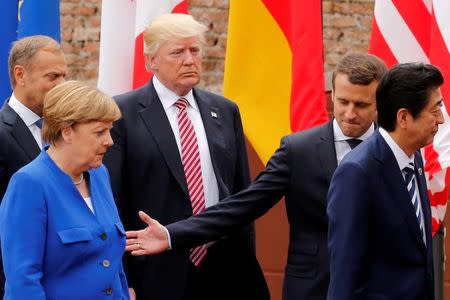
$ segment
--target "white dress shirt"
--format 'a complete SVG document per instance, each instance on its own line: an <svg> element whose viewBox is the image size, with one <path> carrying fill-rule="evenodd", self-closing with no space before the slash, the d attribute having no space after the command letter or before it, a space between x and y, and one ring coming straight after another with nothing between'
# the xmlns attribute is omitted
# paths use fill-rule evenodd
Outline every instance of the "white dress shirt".
<svg viewBox="0 0 450 300"><path fill-rule="evenodd" d="M188 116L192 122L198 142L202 175L206 207L214 206L219 200L219 195L218 186L211 159L208 142L202 120L198 106L191 90L187 95L181 96L189 102L186 108ZM153 76L153 83L158 96L162 104L172 129L178 148L181 158L181 144L179 132L177 115L179 110L175 105L176 101L181 98L172 91L167 88L160 82L156 76Z"/></svg>
<svg viewBox="0 0 450 300"><path fill-rule="evenodd" d="M379 131L381 135L386 142L393 153L398 164L400 170L404 180L405 176L403 169L411 163L415 165L414 160L414 155L408 157L407 155L393 139L386 130L380 127ZM420 206L420 216L424 225L424 219L423 212L419 190L418 186L417 177L415 181L415 189L417 192L418 205ZM412 204L412 200L411 198L411 206ZM425 238L423 242L426 242Z"/></svg>
<svg viewBox="0 0 450 300"><path fill-rule="evenodd" d="M35 123L41 118L18 100L13 93L10 98L8 104L18 115L23 121L30 131L37 143L40 149L42 149L42 143L41 130Z"/></svg>
<svg viewBox="0 0 450 300"><path fill-rule="evenodd" d="M338 124L336 119L334 119L333 122L333 128L335 148L336 152L337 164L339 165L342 160L345 156L347 154L351 151L351 146L350 148L349 144L345 141L349 139L354 139L351 137L345 136ZM362 136L358 137L358 139L364 140L373 134L374 130L374 125L372 122L372 124L369 128Z"/></svg>

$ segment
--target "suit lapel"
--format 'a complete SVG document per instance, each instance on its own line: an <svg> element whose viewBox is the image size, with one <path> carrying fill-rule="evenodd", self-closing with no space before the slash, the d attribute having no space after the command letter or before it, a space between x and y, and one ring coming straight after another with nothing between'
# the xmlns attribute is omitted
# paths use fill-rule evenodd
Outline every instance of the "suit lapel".
<svg viewBox="0 0 450 300"><path fill-rule="evenodd" d="M14 138L18 144L22 148L29 158L31 160L38 156L41 150L27 126L14 110L6 103L3 107L3 113L4 121L6 125L11 127L11 133Z"/></svg>
<svg viewBox="0 0 450 300"><path fill-rule="evenodd" d="M383 164L382 169L382 177L388 189L389 199L395 202L399 209L398 210L399 217L402 217L408 226L409 230L413 237L417 242L420 248L424 251L426 251L415 212L408 193L404 179L398 166L398 163L392 151L378 131L374 133L376 139L377 149L375 156Z"/></svg>
<svg viewBox="0 0 450 300"><path fill-rule="evenodd" d="M335 170L337 166L336 149L335 149L333 129L333 119L322 127L322 132L320 133L319 140L317 147L317 150L319 154L320 161L324 174L327 179L328 183L330 183Z"/></svg>
<svg viewBox="0 0 450 300"><path fill-rule="evenodd" d="M194 89L194 96L198 106L204 127L212 163L217 182L218 182L220 195L220 199L227 196L230 192L223 181L220 175L220 169L217 165L217 161L223 159L221 149L225 149L226 145L221 132L223 131L223 127L220 109L212 103L208 97L204 95L201 91Z"/></svg>
<svg viewBox="0 0 450 300"><path fill-rule="evenodd" d="M153 137L168 167L173 175L188 198L189 196L186 180L177 144L169 121L160 100L159 99L155 90L152 81L147 86L146 92L142 97L140 104L144 107L140 112L140 116Z"/></svg>

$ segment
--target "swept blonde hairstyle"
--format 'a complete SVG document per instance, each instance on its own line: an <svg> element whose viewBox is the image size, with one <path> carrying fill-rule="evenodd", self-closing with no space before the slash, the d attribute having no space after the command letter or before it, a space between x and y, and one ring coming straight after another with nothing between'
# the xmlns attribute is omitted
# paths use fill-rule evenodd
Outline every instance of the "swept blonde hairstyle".
<svg viewBox="0 0 450 300"><path fill-rule="evenodd" d="M43 124L42 133L43 141L54 145L61 137L62 129L80 123L84 123L92 121L114 121L120 118L121 114L117 105L113 99L94 87L78 81L67 81L56 86L48 92L44 100L43 113Z"/></svg>
<svg viewBox="0 0 450 300"><path fill-rule="evenodd" d="M154 55L157 51L162 43L173 39L184 38L197 37L203 46L205 39L204 35L207 30L206 26L195 20L192 16L185 14L166 14L160 16L152 21L145 29L144 34L144 54L147 55L151 54Z"/></svg>

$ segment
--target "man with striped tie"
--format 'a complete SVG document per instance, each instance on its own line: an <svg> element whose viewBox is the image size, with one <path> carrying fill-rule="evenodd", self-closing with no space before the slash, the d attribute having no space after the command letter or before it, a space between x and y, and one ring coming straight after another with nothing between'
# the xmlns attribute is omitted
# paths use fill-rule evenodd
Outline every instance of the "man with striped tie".
<svg viewBox="0 0 450 300"><path fill-rule="evenodd" d="M441 109L443 98L439 87L443 84L443 77L439 70L432 65L419 63L408 63L394 66L381 80L376 92L379 129L368 139L348 155L338 167L333 177L328 195L329 236L328 240L331 262L331 277L328 295L328 300L377 299L434 299L434 287L431 230L431 215L422 160L419 150L432 142L440 124L444 121Z"/></svg>
<svg viewBox="0 0 450 300"><path fill-rule="evenodd" d="M202 48L207 27L186 14L168 14L156 18L144 31L146 68L154 74L152 80L141 88L115 97L122 113L122 118L115 123L111 133L115 144L106 154L105 163L110 171L113 191L126 230L142 228L142 223L138 216L138 210L145 211L165 224L188 218L213 205L228 195L244 189L250 182L243 131L239 111L236 104L220 96L195 88L201 77ZM124 265L130 287L135 291L137 299L170 300L234 299L261 300L270 298L263 274L255 257L253 228L250 224L234 230L211 244L186 249L169 251L153 257L126 257Z"/></svg>

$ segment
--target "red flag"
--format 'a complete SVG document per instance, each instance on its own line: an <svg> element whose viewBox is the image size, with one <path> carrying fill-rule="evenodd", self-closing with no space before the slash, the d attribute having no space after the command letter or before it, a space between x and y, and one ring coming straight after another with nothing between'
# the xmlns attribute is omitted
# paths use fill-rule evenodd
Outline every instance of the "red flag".
<svg viewBox="0 0 450 300"><path fill-rule="evenodd" d="M450 175L447 169L450 165L450 119L448 114L450 103L450 1L436 0L412 0L408 1L396 0L389 1L377 0L375 5L370 52L382 58L390 66L397 63L419 61L434 64L441 70L445 81L441 89L444 101L443 111L445 122L441 125L432 145L423 148L423 155L425 163L425 171L432 210L433 236L444 220L447 204L449 179Z"/></svg>

